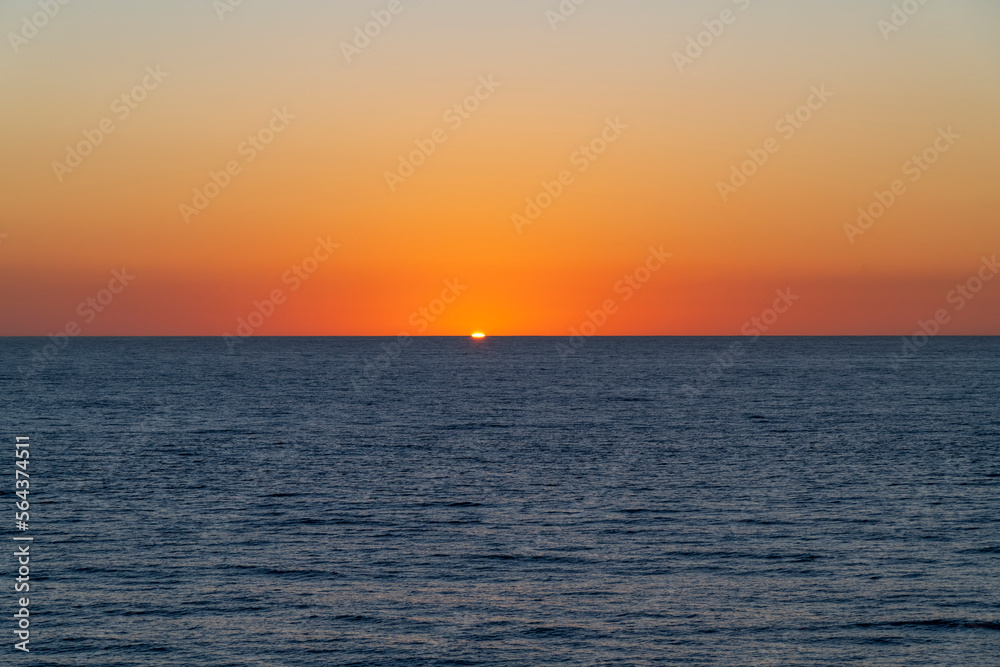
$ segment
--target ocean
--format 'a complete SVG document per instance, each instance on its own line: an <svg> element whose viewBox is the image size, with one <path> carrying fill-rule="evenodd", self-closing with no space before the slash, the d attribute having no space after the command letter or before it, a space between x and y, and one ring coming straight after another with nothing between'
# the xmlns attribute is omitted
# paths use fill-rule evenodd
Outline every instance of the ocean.
<svg viewBox="0 0 1000 667"><path fill-rule="evenodd" d="M1000 665L1000 338L936 338L902 358L900 338L592 338L566 352L564 338L420 338L401 348L379 338L252 338L232 346L217 338L78 338L52 351L46 338L0 338L0 406L6 447L2 494L8 518L3 609L4 663L31 665L339 666L510 665ZM13 590L16 536L31 536L30 653L14 650L18 596ZM15 436L30 437L30 524L24 532L14 525Z"/></svg>

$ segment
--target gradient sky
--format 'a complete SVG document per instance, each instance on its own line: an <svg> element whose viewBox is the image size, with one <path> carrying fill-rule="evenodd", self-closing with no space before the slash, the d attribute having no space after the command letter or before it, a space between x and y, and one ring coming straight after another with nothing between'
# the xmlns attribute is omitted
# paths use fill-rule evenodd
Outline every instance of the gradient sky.
<svg viewBox="0 0 1000 667"><path fill-rule="evenodd" d="M886 39L878 24L894 13L890 0L588 0L554 30L545 11L558 11L559 0L402 0L403 9L349 64L340 46L390 1L246 0L220 17L220 0L73 0L23 40L24 19L40 11L37 1L9 0L0 10L2 115L0 133L0 335L47 335L76 322L84 335L222 335L278 289L285 299L253 332L264 335L367 335L424 334L566 335L610 298L619 306L600 334L739 334L745 323L771 306L778 288L800 297L767 334L909 334L941 308L951 316L942 334L1000 334L1000 279L987 284L959 311L947 296L1000 250L1000 40L1000 4L992 0L930 0ZM384 175L439 127L448 139L393 192ZM574 180L543 214L519 233L511 218L566 169ZM772 137L781 148L725 202L717 185ZM185 221L179 208L232 160L241 170L203 212ZM907 190L853 243L845 228L898 178ZM734 20L681 72L673 56L726 9ZM660 247L673 257L628 300L614 287ZM115 127L72 172L57 175L54 165L107 118ZM316 249L318 237L340 245L297 290L282 276ZM933 145L942 127L961 136L914 182L903 164ZM600 135L609 118L628 126L582 173L573 153ZM80 307L123 268L136 278L91 320ZM815 85L834 94L787 138L775 123L807 101ZM443 113L475 91L482 76L501 85L454 129ZM251 162L239 146L269 124L275 108L295 116ZM467 288L424 330L410 317L432 303L454 278ZM150 66L168 74L122 119L120 98L142 83Z"/></svg>

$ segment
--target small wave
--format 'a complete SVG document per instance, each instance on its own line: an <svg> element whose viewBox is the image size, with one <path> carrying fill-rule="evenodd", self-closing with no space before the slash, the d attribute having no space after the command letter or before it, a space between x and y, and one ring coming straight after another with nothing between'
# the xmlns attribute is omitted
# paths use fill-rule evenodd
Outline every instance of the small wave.
<svg viewBox="0 0 1000 667"><path fill-rule="evenodd" d="M964 550L960 552L965 554L982 553L1000 553L1000 545L992 545L994 546L989 546Z"/></svg>
<svg viewBox="0 0 1000 667"><path fill-rule="evenodd" d="M582 634L593 634L592 631L587 631L580 628L560 626L540 626L525 630L523 634L529 636L540 637L563 638L577 637Z"/></svg>
<svg viewBox="0 0 1000 667"><path fill-rule="evenodd" d="M490 423L465 423L461 424L447 424L437 427L441 430L467 430L490 429L494 428L499 429L507 429L512 427L512 424Z"/></svg>
<svg viewBox="0 0 1000 667"><path fill-rule="evenodd" d="M333 617L335 620L352 622L357 623L368 623L375 624L383 622L380 618L365 615L351 614L344 614Z"/></svg>
<svg viewBox="0 0 1000 667"><path fill-rule="evenodd" d="M586 559L572 556L539 554L531 555L505 554L484 554L476 557L485 560L524 561L529 561L537 563L550 563L579 564L591 562Z"/></svg>
<svg viewBox="0 0 1000 667"><path fill-rule="evenodd" d="M770 560L779 559L794 563L805 562L811 562L823 558L823 556L818 554L770 554L764 557Z"/></svg>
<svg viewBox="0 0 1000 667"><path fill-rule="evenodd" d="M855 627L867 628L888 627L895 627L957 629L977 629L1000 630L1000 622L994 621L984 621L957 619L932 619L928 620L888 621L877 623L857 623Z"/></svg>

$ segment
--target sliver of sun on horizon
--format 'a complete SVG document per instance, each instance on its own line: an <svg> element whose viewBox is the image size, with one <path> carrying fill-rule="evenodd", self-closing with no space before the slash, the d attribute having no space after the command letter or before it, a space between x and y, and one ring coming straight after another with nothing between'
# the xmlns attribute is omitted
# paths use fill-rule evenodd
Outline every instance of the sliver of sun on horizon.
<svg viewBox="0 0 1000 667"><path fill-rule="evenodd" d="M486 337L487 336L483 333L481 332L477 332L470 335L474 339L485 339Z"/></svg>

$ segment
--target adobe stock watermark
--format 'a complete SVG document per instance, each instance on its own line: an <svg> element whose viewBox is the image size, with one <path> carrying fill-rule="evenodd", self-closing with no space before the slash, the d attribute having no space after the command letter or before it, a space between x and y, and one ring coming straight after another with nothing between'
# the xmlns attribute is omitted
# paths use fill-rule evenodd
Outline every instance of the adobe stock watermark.
<svg viewBox="0 0 1000 667"><path fill-rule="evenodd" d="M64 162L52 161L52 167L59 183L63 182L66 176L82 165L85 158L89 156L104 142L105 138L117 129L116 121L123 122L147 99L150 93L158 88L169 74L160 70L160 65L146 67L146 74L138 85L114 99L109 109L115 116L103 118L94 129L84 129L82 133L84 138L74 145L67 145Z"/></svg>
<svg viewBox="0 0 1000 667"><path fill-rule="evenodd" d="M113 270L106 287L101 289L95 294L86 298L79 303L75 312L83 322L74 319L68 320L60 331L48 334L49 343L32 353L31 358L32 365L30 369L22 367L18 370L26 376L42 370L68 348L71 338L81 335L85 326L93 323L137 277L129 273L125 267L120 270Z"/></svg>
<svg viewBox="0 0 1000 667"><path fill-rule="evenodd" d="M700 396L727 371L734 366L737 360L747 352L748 346L746 338L750 338L749 343L755 343L777 323L781 316L787 313L801 297L792 293L791 288L775 291L776 297L771 306L744 323L740 329L740 334L745 338L734 341L723 353L716 355L716 361L696 377L693 382L684 384L680 389L690 398L696 398Z"/></svg>
<svg viewBox="0 0 1000 667"><path fill-rule="evenodd" d="M865 233L894 206L899 199L909 191L904 179L900 178L894 180L886 191L876 191L872 202L867 206L858 208L858 217L855 224L845 223L843 227L850 243L854 244L857 237ZM938 134L933 143L919 154L913 156L902 165L901 170L911 183L915 183L938 162L943 154L949 151L961 136L949 128L938 128Z"/></svg>
<svg viewBox="0 0 1000 667"><path fill-rule="evenodd" d="M679 72L683 73L686 67L693 64L707 52L711 47L725 32L727 27L735 23L739 15L731 9L727 8L722 11L717 18L709 19L701 22L705 29L693 36L688 37L687 44L683 51L675 51L672 57ZM733 4L737 5L741 11L745 11L751 6L751 0L732 0Z"/></svg>
<svg viewBox="0 0 1000 667"><path fill-rule="evenodd" d="M729 178L725 181L717 181L717 188L723 202L727 202L732 194L736 193L769 162L771 157L780 151L782 146L778 139L771 137L766 140L761 148L747 150L748 159L738 165L732 165ZM810 94L805 103L778 119L773 126L785 141L791 140L819 110L823 108L834 95L823 85L810 87Z"/></svg>
<svg viewBox="0 0 1000 667"><path fill-rule="evenodd" d="M415 140L416 149L408 154L398 156L398 165L395 171L385 171L384 176L389 189L392 193L409 178L437 151L438 146L446 142L449 138L448 132L440 127L433 130L427 138ZM448 108L443 114L442 118L452 132L456 131L480 109L483 102L491 98L496 91L502 84L496 81L492 75L480 76L476 88L464 99Z"/></svg>
<svg viewBox="0 0 1000 667"><path fill-rule="evenodd" d="M221 22L225 20L227 14L235 12L243 4L243 0L213 0L212 6Z"/></svg>
<svg viewBox="0 0 1000 667"><path fill-rule="evenodd" d="M402 0L390 0L384 9L371 11L372 20L355 27L353 37L350 42L341 42L340 48L348 64L352 63L352 59L359 55L372 44L373 40L379 37L385 29L389 27L395 18L405 10L406 6Z"/></svg>
<svg viewBox="0 0 1000 667"><path fill-rule="evenodd" d="M894 4L891 13L888 18L879 19L876 24L885 41L890 40L890 35L901 30L920 9L926 4L928 0L905 0L899 4Z"/></svg>
<svg viewBox="0 0 1000 667"><path fill-rule="evenodd" d="M316 245L310 255L288 268L281 276L281 283L288 287L287 292L282 288L274 288L263 301L253 300L253 307L246 317L237 318L235 336L227 332L222 336L230 354L234 353L238 344L250 337L287 302L287 296L298 291L319 269L321 265L328 261L340 245L332 242L328 235L325 239L321 237L316 239Z"/></svg>
<svg viewBox="0 0 1000 667"><path fill-rule="evenodd" d="M545 16L553 31L558 30L559 25L569 20L569 18L575 14L580 6L586 4L587 0L561 0L555 10L546 10Z"/></svg>
<svg viewBox="0 0 1000 667"><path fill-rule="evenodd" d="M236 149L237 155L243 158L242 164L238 159L229 160L220 171L209 171L209 180L202 186L193 190L193 197L190 203L185 202L179 203L179 213L186 224L190 223L192 217L199 215L226 189L231 185L233 178L242 173L243 165L253 162L276 138L280 134L285 131L296 115L289 113L286 106L281 109L274 108L267 124L255 133L246 137L245 141L241 142Z"/></svg>
<svg viewBox="0 0 1000 667"><path fill-rule="evenodd" d="M422 334L453 305L468 288L457 277L452 280L446 280L439 296L413 312L408 319L408 323L415 330L413 334L409 329L399 332L394 341L380 345L383 352L372 359L366 361L360 374L352 378L352 386L357 394L361 394L372 386L395 362L412 343L412 336Z"/></svg>
<svg viewBox="0 0 1000 667"><path fill-rule="evenodd" d="M952 315L961 311L1000 273L1000 265L995 254L990 258L982 257L980 266L976 272L962 283L957 284L946 294L945 301L952 308L940 307L928 320L918 320L917 324L918 330L908 337L904 337L901 350L893 355L890 365L893 370L899 370L902 364L910 360L935 337L940 334L942 328L951 322Z"/></svg>
<svg viewBox="0 0 1000 667"><path fill-rule="evenodd" d="M518 234L522 234L525 227L529 226L539 219L544 211L551 207L564 193L567 187L575 183L575 179L572 170L567 169L559 172L554 180L541 182L541 189L535 196L525 198L526 205L522 212L511 214L511 220ZM570 157L570 164L576 168L577 173L586 172L592 164L605 154L611 144L615 143L629 126L623 123L619 116L613 120L609 118L605 120L605 126L599 134L587 143L581 145Z"/></svg>
<svg viewBox="0 0 1000 667"><path fill-rule="evenodd" d="M47 26L60 12L62 7L68 5L72 0L40 0L37 4L40 10L28 16L22 17L20 29L18 32L8 32L7 36L14 53L18 54L22 47L26 45L39 34L41 30Z"/></svg>
<svg viewBox="0 0 1000 667"><path fill-rule="evenodd" d="M621 297L620 301L616 298L606 298L596 310L586 312L584 320L578 325L570 328L570 335L566 343L556 343L556 350L564 364L570 356L577 353L586 343L588 339L596 335L608 322L610 318L618 313L621 305L629 301L652 279L653 275L662 269L672 254L664 252L662 244L659 248L649 247L647 257L643 263L617 281L613 287L613 292Z"/></svg>

